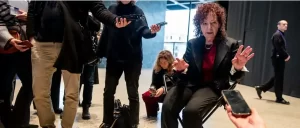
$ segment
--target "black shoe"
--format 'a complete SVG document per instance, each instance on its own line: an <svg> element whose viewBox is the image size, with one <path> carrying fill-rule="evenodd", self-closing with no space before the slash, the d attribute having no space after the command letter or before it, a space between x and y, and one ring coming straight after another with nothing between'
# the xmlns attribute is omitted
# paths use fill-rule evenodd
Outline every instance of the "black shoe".
<svg viewBox="0 0 300 128"><path fill-rule="evenodd" d="M39 128L39 126L37 125L31 125L31 124L27 126L22 126L19 128Z"/></svg>
<svg viewBox="0 0 300 128"><path fill-rule="evenodd" d="M286 104L286 105L290 105L290 102L283 99L279 100L276 100L277 103Z"/></svg>
<svg viewBox="0 0 300 128"><path fill-rule="evenodd" d="M82 108L83 112L82 110L82 119L87 120L91 119L90 118L89 107L89 105L84 105Z"/></svg>
<svg viewBox="0 0 300 128"><path fill-rule="evenodd" d="M82 107L82 103L79 102L78 106L81 107Z"/></svg>
<svg viewBox="0 0 300 128"><path fill-rule="evenodd" d="M256 91L259 98L261 99L263 97L261 95L262 91L260 87L261 86L255 86Z"/></svg>
<svg viewBox="0 0 300 128"><path fill-rule="evenodd" d="M64 111L62 109L58 108L59 109L54 109L54 111L56 114L60 114Z"/></svg>
<svg viewBox="0 0 300 128"><path fill-rule="evenodd" d="M111 126L111 125L103 123L98 127L101 128L110 128Z"/></svg>
<svg viewBox="0 0 300 128"><path fill-rule="evenodd" d="M132 125L131 128L138 128L138 125Z"/></svg>

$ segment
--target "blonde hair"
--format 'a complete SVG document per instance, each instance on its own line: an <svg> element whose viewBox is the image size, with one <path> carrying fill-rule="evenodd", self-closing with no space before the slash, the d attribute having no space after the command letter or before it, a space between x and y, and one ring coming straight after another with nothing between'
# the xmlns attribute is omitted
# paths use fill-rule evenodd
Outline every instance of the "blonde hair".
<svg viewBox="0 0 300 128"><path fill-rule="evenodd" d="M167 69L168 74L172 74L173 65L172 65L175 59L174 58L171 52L167 50L164 50L160 52L157 57L156 62L154 67L155 73L159 73L157 72L161 71L162 67L160 65L160 59L164 59L167 60L167 61L169 65Z"/></svg>

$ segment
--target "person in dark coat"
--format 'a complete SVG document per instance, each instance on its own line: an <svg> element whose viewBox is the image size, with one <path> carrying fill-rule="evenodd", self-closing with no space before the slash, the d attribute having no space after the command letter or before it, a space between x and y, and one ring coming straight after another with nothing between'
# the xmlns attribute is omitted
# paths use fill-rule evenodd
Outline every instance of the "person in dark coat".
<svg viewBox="0 0 300 128"><path fill-rule="evenodd" d="M51 78L56 69L61 69L64 81L65 89L65 99L63 112L61 126L65 128L72 128L76 114L79 101L79 93L80 75L83 69L83 65L95 61L96 56L93 50L93 42L88 34L87 19L89 10L95 18L107 25L116 28L123 28L129 24L126 19L120 18L108 11L101 1L31 1L29 4L28 13L27 34L33 46L31 50L32 54L33 89L34 99L41 128L42 127L50 128L55 127L55 115L52 108L50 98L50 92Z"/></svg>
<svg viewBox="0 0 300 128"><path fill-rule="evenodd" d="M114 96L118 82L123 72L124 72L127 89L128 93L130 110L130 116L131 114L130 123L132 124L132 128L138 127L139 121L139 96L138 91L139 83L139 77L141 72L143 56L142 51L142 39L143 37L147 39L154 38L156 34L161 28L157 25L153 25L149 28L143 11L139 7L135 5L135 1L131 0L120 0L115 4L110 6L109 9L114 14L122 16L123 15L141 15L141 19L136 20L134 21L126 27L121 29L117 29L111 26L105 25L101 36L100 41L98 52L100 57L107 57L106 75L105 80L104 98L103 123L99 126L102 128L110 127L113 123L114 119L113 115L114 107Z"/></svg>
<svg viewBox="0 0 300 128"><path fill-rule="evenodd" d="M142 97L145 103L147 112L147 117L149 118L153 117L157 117L157 112L159 109L158 101L159 102L163 102L165 95L166 94L168 90L170 90L174 83L172 82L176 81L172 78L173 72L173 67L172 65L174 61L174 58L171 52L167 50L164 50L160 52L157 58L153 71L152 78L152 82L149 90L142 94ZM164 80L164 75L170 76Z"/></svg>

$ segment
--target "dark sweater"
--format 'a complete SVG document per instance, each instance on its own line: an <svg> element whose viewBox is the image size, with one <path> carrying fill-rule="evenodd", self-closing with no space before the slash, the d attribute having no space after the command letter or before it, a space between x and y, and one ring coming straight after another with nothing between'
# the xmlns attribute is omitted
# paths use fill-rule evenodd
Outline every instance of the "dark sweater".
<svg viewBox="0 0 300 128"><path fill-rule="evenodd" d="M156 36L156 34L151 34L151 32L148 26L146 19L141 19L136 21L132 21L129 25L124 28L118 29L111 27L105 25L100 39L99 50L98 48L99 53L99 57L107 57L107 59L117 61L121 60L122 61L130 60L131 61L142 61L143 57L142 50L142 37L147 38L152 38ZM129 4L125 5L121 3L118 4L109 6L109 9L111 12L119 16L126 15L135 14L139 14L144 15L143 11L138 7L135 5Z"/></svg>

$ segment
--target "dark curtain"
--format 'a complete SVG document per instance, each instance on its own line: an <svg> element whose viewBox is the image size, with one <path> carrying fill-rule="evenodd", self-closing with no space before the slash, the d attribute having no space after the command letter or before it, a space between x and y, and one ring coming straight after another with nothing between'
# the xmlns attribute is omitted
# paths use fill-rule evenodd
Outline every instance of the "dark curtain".
<svg viewBox="0 0 300 128"><path fill-rule="evenodd" d="M300 14L299 16L300 8L300 2L296 1L285 2L281 1L229 1L227 27L228 36L232 37L236 39L243 40L243 43L247 46L251 46L254 50L255 56L252 60L248 62L247 67L250 72L246 74L246 75L242 83L249 86L253 86L262 84L266 82L274 75L270 57L271 57L272 48L271 39L272 34L277 30L277 22L280 20L288 20L288 29L286 32L286 36L288 53L291 55L290 61L286 63L285 73L284 88L284 94L296 97L300 97L300 73L299 75L300 67L299 69L300 61L300 50L298 50L300 47L300 43L298 39L300 27Z"/></svg>

